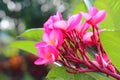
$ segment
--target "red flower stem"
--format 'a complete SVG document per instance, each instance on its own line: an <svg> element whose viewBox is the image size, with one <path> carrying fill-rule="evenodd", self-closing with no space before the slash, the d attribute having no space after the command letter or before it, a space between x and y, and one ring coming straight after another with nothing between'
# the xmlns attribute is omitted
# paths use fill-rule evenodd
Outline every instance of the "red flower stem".
<svg viewBox="0 0 120 80"><path fill-rule="evenodd" d="M84 70L84 68L80 69L73 67L70 65L69 65L63 61L62 60L58 60L67 67L76 71L80 73L87 72L96 72L96 70L92 69L85 68Z"/></svg>
<svg viewBox="0 0 120 80"><path fill-rule="evenodd" d="M105 68L101 68L97 66L96 67L96 63L95 65L91 60L90 62L91 64L97 68L98 68L99 72L101 72L113 77L118 80L120 80L120 75L116 73L114 73L109 70Z"/></svg>
<svg viewBox="0 0 120 80"><path fill-rule="evenodd" d="M95 41L96 47L97 45L98 54L100 55L100 59L102 63L102 67L105 68L105 67L102 56L103 53L101 51L100 38L98 30L97 26L98 27L97 25L92 25L93 27L93 34ZM96 37L96 35L98 39L97 41ZM97 35L95 33L96 30Z"/></svg>
<svg viewBox="0 0 120 80"><path fill-rule="evenodd" d="M101 69L101 72L106 73L106 74L111 76L118 80L120 80L120 75L116 73L114 73L104 68L105 69Z"/></svg>

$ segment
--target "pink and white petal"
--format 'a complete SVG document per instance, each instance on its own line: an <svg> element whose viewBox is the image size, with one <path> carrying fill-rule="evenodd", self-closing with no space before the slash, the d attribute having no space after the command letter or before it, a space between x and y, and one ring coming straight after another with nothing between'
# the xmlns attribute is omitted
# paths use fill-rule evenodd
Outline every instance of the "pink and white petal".
<svg viewBox="0 0 120 80"><path fill-rule="evenodd" d="M99 55L97 54L95 54L95 58L97 62L101 65L102 63Z"/></svg>
<svg viewBox="0 0 120 80"><path fill-rule="evenodd" d="M82 17L81 13L74 15L69 18L67 24L68 22L68 26L69 26L67 30L68 31L73 30L71 29L75 29L75 27L79 24Z"/></svg>
<svg viewBox="0 0 120 80"><path fill-rule="evenodd" d="M96 7L92 7L89 12L89 13L91 16L95 16L97 14L98 10Z"/></svg>
<svg viewBox="0 0 120 80"><path fill-rule="evenodd" d="M57 31L59 32L58 43L57 47L59 48L62 44L64 40L63 37L63 33L61 31Z"/></svg>
<svg viewBox="0 0 120 80"><path fill-rule="evenodd" d="M54 46L50 48L52 56L51 54L51 57L55 56L53 57L55 57L55 61L58 57L58 51Z"/></svg>
<svg viewBox="0 0 120 80"><path fill-rule="evenodd" d="M46 57L45 56L44 49L44 47L40 47L39 49L38 47L38 56L42 58Z"/></svg>
<svg viewBox="0 0 120 80"><path fill-rule="evenodd" d="M85 22L82 26L81 24L81 28L80 35L83 36L90 27L90 24L89 24Z"/></svg>
<svg viewBox="0 0 120 80"><path fill-rule="evenodd" d="M48 56L49 53L51 53L47 51L48 45L46 47L42 47L38 48L38 56L41 58L46 58L44 57Z"/></svg>
<svg viewBox="0 0 120 80"><path fill-rule="evenodd" d="M100 64L98 62L93 60L92 63L98 67L100 67Z"/></svg>
<svg viewBox="0 0 120 80"><path fill-rule="evenodd" d="M53 45L57 46L58 44L59 37L59 33L58 30L52 30L49 36L50 40L51 40Z"/></svg>
<svg viewBox="0 0 120 80"><path fill-rule="evenodd" d="M107 66L108 70L109 69L114 73L116 73L116 70L113 65L109 64Z"/></svg>
<svg viewBox="0 0 120 80"><path fill-rule="evenodd" d="M51 54L51 60L53 63L56 59L54 54Z"/></svg>
<svg viewBox="0 0 120 80"><path fill-rule="evenodd" d="M53 23L57 21L59 21L58 16L54 15L55 16L52 16Z"/></svg>
<svg viewBox="0 0 120 80"><path fill-rule="evenodd" d="M48 64L49 61L45 59L40 58L38 59L33 63L37 65Z"/></svg>
<svg viewBox="0 0 120 80"><path fill-rule="evenodd" d="M62 16L61 12L57 12L56 15L58 18L58 20L62 20Z"/></svg>
<svg viewBox="0 0 120 80"><path fill-rule="evenodd" d="M88 32L84 34L83 37L83 41L88 45L94 45L94 44L91 38L93 35L93 33L92 32Z"/></svg>
<svg viewBox="0 0 120 80"><path fill-rule="evenodd" d="M75 28L75 29L79 34L80 32L82 27L80 26L82 26L81 21Z"/></svg>
<svg viewBox="0 0 120 80"><path fill-rule="evenodd" d="M96 15L95 14L93 21L94 19L93 23L96 24L101 23L99 22L103 21L106 16L106 11L104 10L99 11Z"/></svg>
<svg viewBox="0 0 120 80"><path fill-rule="evenodd" d="M52 16L44 23L44 28L48 28L50 24L52 24L53 23Z"/></svg>
<svg viewBox="0 0 120 80"><path fill-rule="evenodd" d="M103 55L102 55L104 60L107 62L109 62L110 61L107 55L108 54L103 53Z"/></svg>
<svg viewBox="0 0 120 80"><path fill-rule="evenodd" d="M81 12L82 16L87 20L89 20L93 17L91 15L87 13Z"/></svg>
<svg viewBox="0 0 120 80"><path fill-rule="evenodd" d="M48 43L50 39L49 36L50 35L46 32L45 31L42 38L44 42Z"/></svg>
<svg viewBox="0 0 120 80"><path fill-rule="evenodd" d="M66 21L61 20L63 21L58 21L54 23L54 28L65 30L66 30L68 26Z"/></svg>
<svg viewBox="0 0 120 80"><path fill-rule="evenodd" d="M51 37L49 38L53 40L57 39L58 41L59 33L57 30L52 30L49 37Z"/></svg>
<svg viewBox="0 0 120 80"><path fill-rule="evenodd" d="M38 42L35 44L36 48L45 47L48 45L44 42Z"/></svg>

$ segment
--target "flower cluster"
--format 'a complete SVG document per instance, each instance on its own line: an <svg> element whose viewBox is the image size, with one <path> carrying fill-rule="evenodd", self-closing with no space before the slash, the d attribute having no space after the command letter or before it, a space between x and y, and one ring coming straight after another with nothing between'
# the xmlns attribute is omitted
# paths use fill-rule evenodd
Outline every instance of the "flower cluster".
<svg viewBox="0 0 120 80"><path fill-rule="evenodd" d="M61 13L59 12L58 11L56 15L50 17L46 23L44 24L44 28L43 41L36 44L36 48L38 49L39 60L38 58L35 62L36 65L47 64L52 63L56 61L60 62L62 65L74 70L76 72L93 72L93 71L106 73L108 75L116 74L117 72L114 66L108 57L108 56L102 46L100 39L100 33L104 30L100 30L99 27L99 23L103 21L106 15L106 14L105 10L98 11L95 7L92 7L89 12L90 13L81 12L72 16L67 19L69 20L63 20ZM96 51L94 51L94 53L90 55L90 51L89 52L88 48L91 48L94 47ZM93 57L91 60L91 55L93 55ZM68 72L72 73L74 72L72 72L68 70ZM84 19L84 23L83 21Z"/></svg>

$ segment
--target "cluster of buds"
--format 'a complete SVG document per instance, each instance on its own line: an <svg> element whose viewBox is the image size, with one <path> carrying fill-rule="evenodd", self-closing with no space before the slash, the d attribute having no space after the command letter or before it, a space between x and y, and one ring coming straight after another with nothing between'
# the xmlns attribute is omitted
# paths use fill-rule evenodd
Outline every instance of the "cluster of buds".
<svg viewBox="0 0 120 80"><path fill-rule="evenodd" d="M116 69L108 57L103 47L102 46L100 39L100 33L104 30L100 30L99 27L99 23L103 21L106 15L106 14L105 10L98 11L95 7L92 7L89 11L88 13L82 12L79 13L72 16L67 19L69 20L63 20L61 13L59 12L58 11L56 15L50 17L44 25L44 28L43 41L36 44L36 48L38 49L38 55L39 57L35 62L36 65L47 64L56 62L60 62L62 65L74 70L74 72L72 72L68 70L67 71L71 73L88 72L100 72L105 73L108 75L110 75L118 79L120 79L120 76L117 75L117 73ZM94 47L96 51L92 54L88 48L91 48L89 47ZM91 54L94 57L92 58L91 59ZM83 21L84 19L84 23Z"/></svg>

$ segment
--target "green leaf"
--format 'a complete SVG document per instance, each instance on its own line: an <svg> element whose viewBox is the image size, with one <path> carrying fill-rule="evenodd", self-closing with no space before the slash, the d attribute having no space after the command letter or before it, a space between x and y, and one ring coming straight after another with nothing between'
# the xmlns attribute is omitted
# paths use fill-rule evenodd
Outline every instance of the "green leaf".
<svg viewBox="0 0 120 80"><path fill-rule="evenodd" d="M119 23L120 19L120 7L119 3L120 5L120 0L96 0L95 2L95 6L99 9L105 9L107 13L106 16L105 20L102 22L100 26L103 28L112 29L117 28L115 29L120 28L120 21Z"/></svg>
<svg viewBox="0 0 120 80"><path fill-rule="evenodd" d="M87 72L89 73L85 73L93 77L94 78L96 79L94 80L117 80L112 77L108 76L105 74L97 72L89 72L91 73Z"/></svg>
<svg viewBox="0 0 120 80"><path fill-rule="evenodd" d="M42 40L42 36L44 31L42 28L35 28L27 30L24 32L19 36L17 37L23 37L29 40L41 41Z"/></svg>
<svg viewBox="0 0 120 80"><path fill-rule="evenodd" d="M47 77L48 79L57 80L55 79L60 80L97 80L95 78L88 74L84 73L75 74L71 74L67 72L66 73L66 68L64 67L55 67L57 68L53 68L48 74Z"/></svg>
<svg viewBox="0 0 120 80"><path fill-rule="evenodd" d="M79 3L74 9L72 13L73 14L79 13L81 11L87 12L87 8L83 0L81 0Z"/></svg>
<svg viewBox="0 0 120 80"><path fill-rule="evenodd" d="M76 7L74 9L72 13L75 14L81 12L81 11L86 12L93 6L94 6L94 4L95 0L79 0L79 2L78 2Z"/></svg>
<svg viewBox="0 0 120 80"><path fill-rule="evenodd" d="M25 51L35 54L37 54L37 49L35 47L35 43L37 42L29 41L15 41L17 42L13 42L10 46L11 47L13 47L24 50Z"/></svg>
<svg viewBox="0 0 120 80"><path fill-rule="evenodd" d="M120 30L116 31L108 31L102 32L100 38L101 36L101 39L103 46L105 49L110 58L115 66L116 68L117 66L117 68L120 72Z"/></svg>

